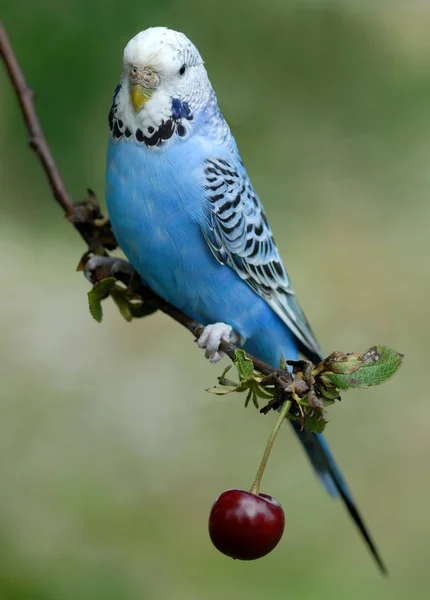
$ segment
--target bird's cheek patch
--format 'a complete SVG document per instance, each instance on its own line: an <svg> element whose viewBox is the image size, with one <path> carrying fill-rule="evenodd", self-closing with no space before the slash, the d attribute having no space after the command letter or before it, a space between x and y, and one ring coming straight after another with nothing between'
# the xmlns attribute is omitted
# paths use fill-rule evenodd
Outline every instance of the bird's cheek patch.
<svg viewBox="0 0 430 600"><path fill-rule="evenodd" d="M136 113L138 113L146 102L150 99L153 93L153 90L145 88L140 84L135 83L131 87L130 92L130 96L131 102Z"/></svg>

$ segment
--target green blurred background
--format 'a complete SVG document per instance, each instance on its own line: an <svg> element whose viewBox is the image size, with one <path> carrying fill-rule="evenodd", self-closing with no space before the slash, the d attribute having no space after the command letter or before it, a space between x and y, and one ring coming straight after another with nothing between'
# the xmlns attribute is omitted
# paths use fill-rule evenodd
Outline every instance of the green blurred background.
<svg viewBox="0 0 430 600"><path fill-rule="evenodd" d="M207 600L310 598L334 599L428 598L430 409L426 383L430 286L428 248L430 220L430 4L421 1L223 0L208 4L198 0L141 2L137 0L3 0L0 12L30 84L37 92L37 107L51 147L74 200L82 199L89 185L103 198L107 115L120 71L123 46L134 33L151 25L164 25L184 31L201 51L224 112L231 125L256 188L261 195L302 305L325 350L359 351L383 342L407 354L400 375L381 388L349 394L332 412L327 435L390 570L390 579L381 578L339 502L331 501L320 488L293 436L286 433L277 442L262 488L282 501L287 517L286 534L277 549L262 561L243 563L226 559L211 546L207 532L208 511L214 498L226 488L250 486L273 419L242 408L242 398L219 399L205 393L222 368L209 366L187 332L161 314L128 325L109 304L102 326L90 319L86 298L88 284L74 269L85 246L56 206L36 158L26 147L26 134L10 84L0 68L0 250L1 254L0 369L0 599Z"/></svg>

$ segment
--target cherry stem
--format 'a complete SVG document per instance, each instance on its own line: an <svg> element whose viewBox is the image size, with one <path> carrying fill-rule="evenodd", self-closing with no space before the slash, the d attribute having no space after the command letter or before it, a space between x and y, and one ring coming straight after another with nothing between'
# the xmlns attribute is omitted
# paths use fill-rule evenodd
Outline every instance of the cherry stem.
<svg viewBox="0 0 430 600"><path fill-rule="evenodd" d="M260 486L263 475L272 449L275 440L281 425L282 424L292 405L292 401L288 400L283 403L280 410L278 418L274 425L270 435L261 461L253 484L250 490L250 493L257 495L259 494Z"/></svg>

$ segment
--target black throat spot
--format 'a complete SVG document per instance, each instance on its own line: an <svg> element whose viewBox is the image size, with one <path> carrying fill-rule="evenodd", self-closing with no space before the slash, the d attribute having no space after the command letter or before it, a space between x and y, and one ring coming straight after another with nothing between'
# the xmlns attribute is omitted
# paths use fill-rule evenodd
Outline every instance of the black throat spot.
<svg viewBox="0 0 430 600"><path fill-rule="evenodd" d="M181 138L186 137L187 129L183 120L190 122L193 118L188 103L181 101L177 98L173 98L171 108L172 113L170 118L166 120L162 120L158 127L148 126L146 135L139 127L134 133L135 140L139 143L144 143L148 147L160 146L175 135ZM109 127L112 137L117 140L123 137L130 138L133 133L128 127L125 127L123 122L117 115L117 109L118 105L117 98L122 85L118 85L114 93L113 102L108 116Z"/></svg>

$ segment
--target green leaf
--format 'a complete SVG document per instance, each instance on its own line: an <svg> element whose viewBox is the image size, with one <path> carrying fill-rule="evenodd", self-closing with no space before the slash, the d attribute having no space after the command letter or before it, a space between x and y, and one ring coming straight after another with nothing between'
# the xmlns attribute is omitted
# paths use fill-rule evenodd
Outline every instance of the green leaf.
<svg viewBox="0 0 430 600"><path fill-rule="evenodd" d="M360 354L354 353L346 354L339 352L333 352L330 356L325 359L322 364L317 366L316 370L319 370L320 366L324 368L320 369L325 372L330 372L336 374L348 375L354 373L360 369L363 364L363 358Z"/></svg>
<svg viewBox="0 0 430 600"><path fill-rule="evenodd" d="M113 288L110 294L113 300L117 306L121 315L123 316L125 320L129 322L133 320L133 315L130 309L130 303L126 295L126 290L120 290Z"/></svg>
<svg viewBox="0 0 430 600"><path fill-rule="evenodd" d="M228 365L223 372L218 378L218 381L221 386L230 386L236 388L240 387L238 383L227 378L226 379L226 374L229 372L232 367L232 365Z"/></svg>
<svg viewBox="0 0 430 600"><path fill-rule="evenodd" d="M244 405L246 409L248 405L253 396L253 392L252 389L249 389Z"/></svg>
<svg viewBox="0 0 430 600"><path fill-rule="evenodd" d="M110 293L116 281L115 278L110 277L102 280L93 287L88 293L88 300L90 313L93 318L99 323L101 323L103 315L101 301L107 297Z"/></svg>
<svg viewBox="0 0 430 600"><path fill-rule="evenodd" d="M218 385L220 386L215 386L211 388L206 389L207 392L218 395L224 395L237 391L237 386L223 385Z"/></svg>
<svg viewBox="0 0 430 600"><path fill-rule="evenodd" d="M271 400L274 396L274 390L269 389L263 387L256 382L254 385L253 390L257 397L263 400Z"/></svg>
<svg viewBox="0 0 430 600"><path fill-rule="evenodd" d="M374 346L367 351L363 356L363 364L357 371L352 374L341 374L325 373L324 377L328 378L335 387L340 389L357 388L364 388L379 385L393 376L399 368L402 362L403 355L385 346Z"/></svg>
<svg viewBox="0 0 430 600"><path fill-rule="evenodd" d="M312 410L306 409L304 417L304 423L302 417L294 415L293 416L290 412L287 416L288 419L294 421L298 421L303 424L303 429L315 433L321 433L324 431L325 427L328 422L325 416L325 410Z"/></svg>
<svg viewBox="0 0 430 600"><path fill-rule="evenodd" d="M330 405L340 398L339 389L335 387L329 378L329 375L323 375L318 378L316 384L318 385L319 391L323 398L324 402L328 402Z"/></svg>
<svg viewBox="0 0 430 600"><path fill-rule="evenodd" d="M234 363L238 371L241 380L245 380L249 379L252 375L254 370L253 362L247 358L245 352L240 349L235 350L235 355L236 359Z"/></svg>
<svg viewBox="0 0 430 600"><path fill-rule="evenodd" d="M326 419L323 411L314 411L311 413L307 413L306 415L304 428L308 431L315 433L321 433L323 432L328 421Z"/></svg>
<svg viewBox="0 0 430 600"><path fill-rule="evenodd" d="M254 407L258 410L259 410L259 406L258 397L254 390L252 390L252 401L254 405Z"/></svg>
<svg viewBox="0 0 430 600"><path fill-rule="evenodd" d="M129 309L131 314L133 318L142 318L150 315L157 311L158 309L151 306L147 303L141 302L137 302L129 301Z"/></svg>

